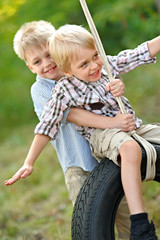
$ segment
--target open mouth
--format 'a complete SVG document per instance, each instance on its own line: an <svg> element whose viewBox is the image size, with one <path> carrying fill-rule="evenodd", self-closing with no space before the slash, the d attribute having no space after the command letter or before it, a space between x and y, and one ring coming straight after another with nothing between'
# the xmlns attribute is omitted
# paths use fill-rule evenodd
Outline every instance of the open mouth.
<svg viewBox="0 0 160 240"><path fill-rule="evenodd" d="M99 76L99 72L100 72L98 69L97 71L91 74L90 75L90 76L95 77Z"/></svg>
<svg viewBox="0 0 160 240"><path fill-rule="evenodd" d="M55 65L55 66L48 70L47 73L53 73L57 67L57 65Z"/></svg>

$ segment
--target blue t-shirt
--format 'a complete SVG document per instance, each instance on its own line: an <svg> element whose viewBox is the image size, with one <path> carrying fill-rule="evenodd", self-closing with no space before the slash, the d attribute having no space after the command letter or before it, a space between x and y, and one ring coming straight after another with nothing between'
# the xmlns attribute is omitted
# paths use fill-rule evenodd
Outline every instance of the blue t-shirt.
<svg viewBox="0 0 160 240"><path fill-rule="evenodd" d="M95 158L91 155L91 152L88 141L81 136L77 131L75 125L71 123L66 121L66 117L65 114L61 125L59 128L58 135L55 140L51 142L57 152L58 158L64 173L69 167L80 167L85 171L92 171L97 164L97 162ZM39 119L41 118L41 116L44 106L49 99L51 98L52 90L56 83L56 81L48 79L40 78L42 77L37 76L36 81L32 86L31 89L31 95L33 102L34 105L34 109ZM67 116L67 111L66 114Z"/></svg>

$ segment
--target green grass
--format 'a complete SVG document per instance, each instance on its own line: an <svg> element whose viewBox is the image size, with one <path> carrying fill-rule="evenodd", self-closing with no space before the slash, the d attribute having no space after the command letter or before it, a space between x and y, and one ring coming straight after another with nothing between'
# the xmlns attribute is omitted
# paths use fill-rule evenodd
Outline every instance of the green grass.
<svg viewBox="0 0 160 240"><path fill-rule="evenodd" d="M71 227L72 205L68 198L68 193L64 183L64 177L55 152L52 146L49 143L48 145L36 162L33 174L24 180L20 180L12 186L4 186L4 180L10 178L15 172L21 166L23 162L32 140L33 126L24 126L24 127L16 130L8 137L7 141L3 142L0 147L1 166L0 185L1 190L0 197L0 240L11 240L43 240L41 239L50 240L67 240L71 239Z"/></svg>
<svg viewBox="0 0 160 240"><path fill-rule="evenodd" d="M158 182L150 181L148 182L144 182L143 185L143 196L145 208L149 215L150 220L153 220L156 228L156 233L157 231L158 238L160 238L160 184Z"/></svg>

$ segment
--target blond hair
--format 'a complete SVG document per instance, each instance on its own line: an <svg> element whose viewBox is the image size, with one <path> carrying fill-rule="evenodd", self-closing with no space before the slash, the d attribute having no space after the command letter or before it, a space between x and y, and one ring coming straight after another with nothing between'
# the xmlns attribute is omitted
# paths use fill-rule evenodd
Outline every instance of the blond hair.
<svg viewBox="0 0 160 240"><path fill-rule="evenodd" d="M84 27L76 25L71 25L67 24L59 28L52 36L49 41L49 51L51 55L51 56L56 63L59 69L60 69L64 72L66 72L71 69L71 68L70 64L73 56L76 56L76 53L80 46L89 49L96 49L94 39L90 32L85 29Z"/></svg>
<svg viewBox="0 0 160 240"><path fill-rule="evenodd" d="M55 31L55 30L54 26L50 23L46 21L41 20L39 21L35 21L24 23L17 32L14 37L13 43L13 47L15 52L18 56L20 58L25 61L27 61L26 56L26 52L28 49L35 48L39 49L43 46L41 45L46 45L48 42L48 40Z"/></svg>

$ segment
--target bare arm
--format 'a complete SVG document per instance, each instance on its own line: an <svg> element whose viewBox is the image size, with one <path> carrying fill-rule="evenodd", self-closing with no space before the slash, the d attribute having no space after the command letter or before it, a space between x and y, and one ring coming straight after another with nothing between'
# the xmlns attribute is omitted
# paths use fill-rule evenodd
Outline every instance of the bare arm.
<svg viewBox="0 0 160 240"><path fill-rule="evenodd" d="M49 141L50 139L49 137L44 135L36 134L33 141L27 156L22 167L21 167L11 179L5 181L5 185L10 185L14 183L21 178L25 178L31 174L33 170L33 166L36 160L42 151Z"/></svg>
<svg viewBox="0 0 160 240"><path fill-rule="evenodd" d="M127 131L131 131L135 129L135 124L134 119L132 114L123 114L120 112L114 117L109 117L100 115L83 109L77 108L72 108L69 113L67 117L67 121L69 121L77 125L88 127L101 128L99 129L113 128L117 128L127 132Z"/></svg>
<svg viewBox="0 0 160 240"><path fill-rule="evenodd" d="M151 58L152 57L153 57L157 55L158 52L159 54L160 50L160 36L157 37L153 39L148 42L148 46Z"/></svg>

